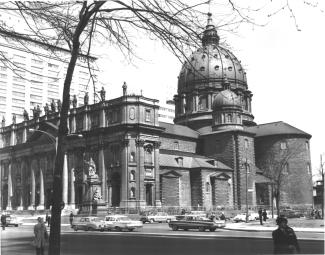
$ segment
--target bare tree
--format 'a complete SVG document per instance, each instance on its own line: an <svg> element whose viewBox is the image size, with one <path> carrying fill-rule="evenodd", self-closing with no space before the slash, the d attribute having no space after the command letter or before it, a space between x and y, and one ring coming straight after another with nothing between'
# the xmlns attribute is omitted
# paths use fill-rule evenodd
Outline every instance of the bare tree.
<svg viewBox="0 0 325 255"><path fill-rule="evenodd" d="M288 178L293 170L292 167L290 170L290 161L292 162L296 160L303 151L304 145L303 147L299 141L290 141L288 146L286 142L283 143L284 148L280 150L273 148L279 148L280 143L274 143L269 147L271 148L265 156L261 161L261 167L263 174L271 180L272 184L272 204L274 199L275 199L277 215L280 215L281 202L285 199L284 196L288 179ZM311 179L309 177L307 181L311 183ZM311 178L311 173L307 173L310 174Z"/></svg>

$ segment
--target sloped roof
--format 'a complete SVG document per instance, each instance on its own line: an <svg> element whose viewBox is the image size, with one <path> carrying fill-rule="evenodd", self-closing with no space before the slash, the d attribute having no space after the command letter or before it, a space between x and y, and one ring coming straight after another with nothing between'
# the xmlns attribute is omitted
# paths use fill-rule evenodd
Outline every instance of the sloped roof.
<svg viewBox="0 0 325 255"><path fill-rule="evenodd" d="M196 138L195 139L199 137L199 133L196 131L185 126L181 125L174 124L162 122L159 122L159 126L165 128L164 134L165 133L175 135L188 137L192 138Z"/></svg>
<svg viewBox="0 0 325 255"><path fill-rule="evenodd" d="M311 135L305 132L282 121L278 121L280 122L276 122L261 124L256 126L248 127L245 130L256 133L255 137L259 137L277 135L298 135L305 136L309 138L311 137Z"/></svg>
<svg viewBox="0 0 325 255"><path fill-rule="evenodd" d="M232 169L222 163L213 159L209 158L199 155L193 154L187 153L183 155L180 154L182 153L178 153L178 155L172 154L167 154L161 153L159 157L159 160L160 166L180 168L200 168L219 169L230 170ZM183 162L182 166L177 163L177 158L181 157L180 156L183 158ZM217 163L214 165L210 164L209 161L213 161Z"/></svg>
<svg viewBox="0 0 325 255"><path fill-rule="evenodd" d="M265 176L261 174L257 173L255 176L255 183L272 183L272 180Z"/></svg>

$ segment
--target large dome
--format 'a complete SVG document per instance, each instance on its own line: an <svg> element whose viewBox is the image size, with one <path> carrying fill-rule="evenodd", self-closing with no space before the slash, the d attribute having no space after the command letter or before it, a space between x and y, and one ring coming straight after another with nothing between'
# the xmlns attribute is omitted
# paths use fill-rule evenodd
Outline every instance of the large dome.
<svg viewBox="0 0 325 255"><path fill-rule="evenodd" d="M219 37L214 25L211 22L211 15L209 15L208 23L202 37L202 47L196 50L184 63L179 76L178 85L178 93L185 93L191 91L192 89L206 87L221 87L223 78L227 77L232 87L242 87L243 89L247 88L246 74L240 62L232 52L219 45Z"/></svg>
<svg viewBox="0 0 325 255"><path fill-rule="evenodd" d="M254 117L251 111L251 105L252 93L248 89L246 78L246 74L240 62L231 51L219 45L219 37L216 28L212 23L211 14L209 13L208 22L202 36L202 46L190 55L186 60L183 65L178 78L178 91L174 98L176 110L175 123L186 125L196 130L210 126L212 122L213 101L218 94L225 90L226 83L228 92L224 92L218 97L224 101L224 93L228 93L229 95L236 96L235 104L236 108L241 107L243 112L243 125L254 125L253 121Z"/></svg>

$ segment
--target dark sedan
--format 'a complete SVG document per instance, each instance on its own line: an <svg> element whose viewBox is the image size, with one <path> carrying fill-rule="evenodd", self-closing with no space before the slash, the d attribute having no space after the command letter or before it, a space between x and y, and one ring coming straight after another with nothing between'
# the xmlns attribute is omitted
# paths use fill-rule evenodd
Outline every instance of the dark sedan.
<svg viewBox="0 0 325 255"><path fill-rule="evenodd" d="M214 231L218 228L223 227L226 225L219 222L213 221L205 217L193 215L183 215L181 216L177 216L175 221L170 221L169 223L169 227L174 231L176 231L182 229L186 231L190 229L198 229L199 231L203 231L207 230Z"/></svg>

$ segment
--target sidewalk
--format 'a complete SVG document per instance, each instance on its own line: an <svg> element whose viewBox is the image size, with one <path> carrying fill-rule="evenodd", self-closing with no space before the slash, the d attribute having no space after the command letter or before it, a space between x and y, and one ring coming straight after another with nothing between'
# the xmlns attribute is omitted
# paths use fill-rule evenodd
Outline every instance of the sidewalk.
<svg viewBox="0 0 325 255"><path fill-rule="evenodd" d="M243 222L239 223L235 223L229 222L230 223L226 223L226 225L225 229L231 230L246 231L272 231L278 228L277 227L277 226L272 223L265 223L264 225L256 224L256 222L252 223L251 222L247 223ZM309 232L324 233L324 227L298 227L292 226L293 230L297 232Z"/></svg>

